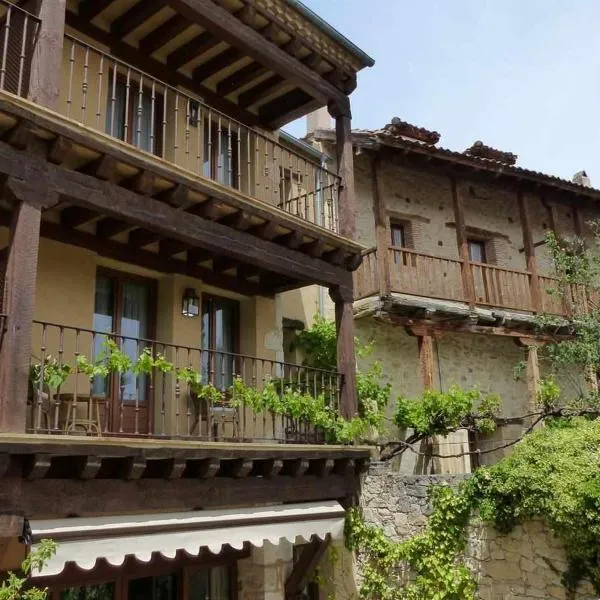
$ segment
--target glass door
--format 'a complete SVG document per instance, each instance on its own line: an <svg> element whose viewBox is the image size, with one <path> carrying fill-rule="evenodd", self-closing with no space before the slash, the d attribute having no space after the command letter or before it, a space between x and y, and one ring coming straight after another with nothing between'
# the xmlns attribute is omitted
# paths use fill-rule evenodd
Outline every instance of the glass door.
<svg viewBox="0 0 600 600"><path fill-rule="evenodd" d="M113 339L131 360L135 361L148 343L144 341L152 337L154 305L154 289L155 285L153 281L112 272L101 272L97 274L94 319L94 330L113 335ZM132 434L143 434L149 432L149 381L146 375L136 376L133 371L120 374L113 374L106 379L94 381L93 394L105 396L108 413L106 417L110 431L117 433ZM107 336L96 336L94 347L95 358L99 358L105 350Z"/></svg>

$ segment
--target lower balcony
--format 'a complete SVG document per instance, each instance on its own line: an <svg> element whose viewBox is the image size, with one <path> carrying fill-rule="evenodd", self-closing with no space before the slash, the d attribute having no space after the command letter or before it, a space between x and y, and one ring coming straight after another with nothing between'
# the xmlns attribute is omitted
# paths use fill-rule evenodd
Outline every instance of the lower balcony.
<svg viewBox="0 0 600 600"><path fill-rule="evenodd" d="M227 442L254 442L322 444L332 440L327 428L315 427L309 418L316 402L322 411L335 419L339 413L340 374L281 361L221 350L187 346L46 322L34 321L29 382L27 429L29 433L102 437L147 437Z"/></svg>
<svg viewBox="0 0 600 600"><path fill-rule="evenodd" d="M530 313L543 313L564 316L571 314L576 310L587 305L589 292L581 285L571 284L568 294L558 293L559 280L554 277L538 275L539 301L536 307L533 276L531 272L505 268L487 263L469 262L464 275L463 263L459 260L440 257L392 246L387 249L386 262L381 261L377 249L371 249L363 254L363 262L354 275L355 300L392 292L404 295L470 304L484 308L495 308ZM473 280L474 298L470 299L464 276ZM389 273L382 272L382 264L388 265Z"/></svg>

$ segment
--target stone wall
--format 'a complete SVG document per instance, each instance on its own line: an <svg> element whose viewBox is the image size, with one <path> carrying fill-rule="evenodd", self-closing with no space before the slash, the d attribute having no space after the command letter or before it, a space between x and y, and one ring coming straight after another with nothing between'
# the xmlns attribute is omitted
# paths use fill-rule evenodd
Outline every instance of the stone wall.
<svg viewBox="0 0 600 600"><path fill-rule="evenodd" d="M531 522L516 528L509 535L502 535L489 526L475 525L468 531L467 560L478 583L478 593L480 600L530 600L544 598L567 600L566 592L561 584L559 573L566 569L566 557L560 541L553 537L543 522ZM426 524L430 509L427 497L427 489L432 484L458 485L466 476L412 476L392 472L388 466L381 463L374 463L363 483L361 502L366 522L383 527L387 535L398 540L404 539L420 531ZM588 583L583 583L574 600L598 600Z"/></svg>

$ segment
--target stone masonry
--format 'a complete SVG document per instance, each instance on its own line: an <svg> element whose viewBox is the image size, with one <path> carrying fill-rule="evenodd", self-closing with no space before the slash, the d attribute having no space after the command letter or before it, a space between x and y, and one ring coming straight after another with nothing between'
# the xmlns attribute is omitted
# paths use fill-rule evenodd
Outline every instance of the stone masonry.
<svg viewBox="0 0 600 600"><path fill-rule="evenodd" d="M509 535L502 535L487 525L475 524L468 531L467 563L472 570L478 583L478 593L480 600L530 600L544 598L560 600L597 600L598 596L587 582L581 585L575 598L569 599L560 580L560 573L566 569L566 557L560 541L553 537L544 522L534 521L515 528ZM361 502L367 522L383 527L386 534L397 540L404 539L420 531L426 524L430 509L427 490L431 484L456 485L469 475L436 475L424 476L408 475L392 472L386 463L374 463L363 483Z"/></svg>

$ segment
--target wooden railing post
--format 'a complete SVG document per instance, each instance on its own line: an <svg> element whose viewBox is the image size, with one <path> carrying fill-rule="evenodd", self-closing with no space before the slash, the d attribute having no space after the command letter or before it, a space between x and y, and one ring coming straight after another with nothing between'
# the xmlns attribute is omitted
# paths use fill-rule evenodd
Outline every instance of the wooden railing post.
<svg viewBox="0 0 600 600"><path fill-rule="evenodd" d="M374 220L376 236L377 257L376 266L378 272L379 290L380 296L387 296L391 291L391 278L389 250L389 244L387 224L387 218L380 165L380 158L378 153L374 153L371 158L371 170Z"/></svg>
<svg viewBox="0 0 600 600"><path fill-rule="evenodd" d="M40 21L37 43L35 47L32 59L29 92L28 96L33 102L52 109L58 109L59 104L63 50L65 23L66 0L38 0L39 9L38 14Z"/></svg>
<svg viewBox="0 0 600 600"><path fill-rule="evenodd" d="M464 294L471 308L475 306L476 301L475 288L472 267L470 261L468 243L465 220L464 207L463 201L456 178L451 177L452 198L452 202L456 226L457 243L461 262L461 270Z"/></svg>
<svg viewBox="0 0 600 600"><path fill-rule="evenodd" d="M531 300L532 307L534 312L538 313L542 311L542 304L541 291L534 245L531 226L531 221L529 211L529 207L524 197L523 191L519 189L517 194L522 231L524 249L526 260L526 268L529 273L529 277Z"/></svg>
<svg viewBox="0 0 600 600"><path fill-rule="evenodd" d="M330 287L330 295L335 304L335 314L337 338L337 360L338 370L342 377L342 386L340 392L340 408L341 414L345 419L350 419L356 415L358 410L358 404L356 386L356 371L355 342L352 285Z"/></svg>

